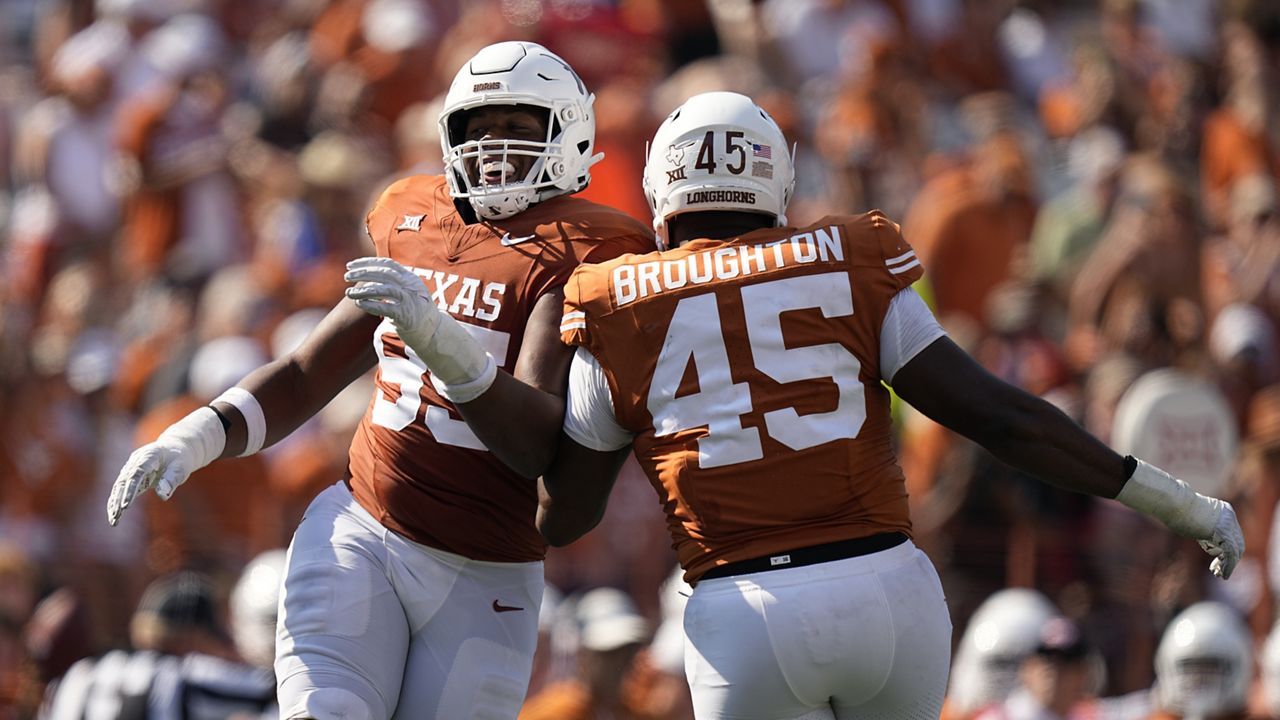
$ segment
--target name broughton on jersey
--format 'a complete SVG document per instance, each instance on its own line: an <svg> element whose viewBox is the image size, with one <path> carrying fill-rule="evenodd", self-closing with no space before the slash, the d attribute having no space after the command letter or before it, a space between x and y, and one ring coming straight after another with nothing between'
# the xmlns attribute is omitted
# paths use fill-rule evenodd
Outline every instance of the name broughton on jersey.
<svg viewBox="0 0 1280 720"><path fill-rule="evenodd" d="M506 288L505 283L487 282L455 274L410 266L411 271L423 278L427 286L431 291L430 298L441 309L453 315L460 315L486 321L494 321L500 313L502 304L502 296Z"/></svg>
<svg viewBox="0 0 1280 720"><path fill-rule="evenodd" d="M611 272L616 305L620 306L662 291L738 277L801 264L832 261L843 262L844 253L838 226L833 225L826 228L794 235L759 245L732 245L695 253L676 259L619 265ZM791 250L790 255L784 251L788 246Z"/></svg>

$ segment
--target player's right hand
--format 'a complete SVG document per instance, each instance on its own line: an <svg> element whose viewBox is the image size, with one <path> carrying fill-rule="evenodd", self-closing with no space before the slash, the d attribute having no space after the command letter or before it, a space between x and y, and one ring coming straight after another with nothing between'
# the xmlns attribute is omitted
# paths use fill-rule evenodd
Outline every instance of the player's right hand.
<svg viewBox="0 0 1280 720"><path fill-rule="evenodd" d="M1200 546L1210 555L1214 557L1210 565L1211 573L1225 580L1230 577L1244 550L1244 540L1240 526L1232 505L1226 501L1213 499L1220 504L1218 519L1209 537L1199 539Z"/></svg>
<svg viewBox="0 0 1280 720"><path fill-rule="evenodd" d="M218 415L206 405L194 411L165 430L156 441L142 446L132 453L121 470L112 488L107 507L107 519L112 526L116 525L121 515L140 495L153 488L162 500L167 500L189 475L220 456L224 449L226 438L224 429Z"/></svg>
<svg viewBox="0 0 1280 720"><path fill-rule="evenodd" d="M167 500L173 493L190 475L182 449L158 440L134 450L122 468L112 488L107 507L108 522L113 526L117 524L123 511L129 507L138 496L153 488L161 498Z"/></svg>

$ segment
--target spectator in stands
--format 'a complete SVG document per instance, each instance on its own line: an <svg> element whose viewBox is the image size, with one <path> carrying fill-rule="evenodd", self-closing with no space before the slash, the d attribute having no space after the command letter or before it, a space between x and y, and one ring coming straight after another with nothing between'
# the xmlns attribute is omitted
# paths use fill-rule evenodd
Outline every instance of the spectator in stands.
<svg viewBox="0 0 1280 720"><path fill-rule="evenodd" d="M590 720L601 716L623 720L640 718L634 698L627 697L624 691L624 680L635 656L650 636L648 622L638 614L632 601L624 592L613 588L597 588L582 595L575 603L579 632L578 672L574 678L550 686L527 701L519 716L521 720Z"/></svg>

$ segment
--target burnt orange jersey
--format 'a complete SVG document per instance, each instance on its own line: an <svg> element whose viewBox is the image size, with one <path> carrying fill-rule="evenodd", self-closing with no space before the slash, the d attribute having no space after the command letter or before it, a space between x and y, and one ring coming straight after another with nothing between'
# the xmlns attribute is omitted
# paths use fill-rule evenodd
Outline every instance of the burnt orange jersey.
<svg viewBox="0 0 1280 720"><path fill-rule="evenodd" d="M663 253L627 257L577 270L566 287L565 342L586 347L597 359L609 383L618 423L635 434L635 453L661 497L679 560L691 582L715 565L823 543L910 528L904 480L892 447L889 393L880 382L880 330L892 297L921 276L922 268L896 225L877 211L854 217L826 217L808 228L769 228L726 241L699 240Z"/></svg>
<svg viewBox="0 0 1280 720"><path fill-rule="evenodd" d="M349 469L353 494L363 507L387 527L419 543L478 560L520 562L542 559L546 548L533 523L537 505L535 484L515 473L485 449L454 408L440 395L421 361L405 347L390 321L383 321L372 340L378 356L375 395L351 442ZM504 369L514 369L529 316L539 296L563 286L573 269L582 262L609 259L628 252L647 252L655 247L651 229L613 209L571 197L556 197L507 220L467 224L459 217L442 177L416 176L396 182L385 191L366 218L378 255L390 257L415 270L438 306L463 324Z"/></svg>

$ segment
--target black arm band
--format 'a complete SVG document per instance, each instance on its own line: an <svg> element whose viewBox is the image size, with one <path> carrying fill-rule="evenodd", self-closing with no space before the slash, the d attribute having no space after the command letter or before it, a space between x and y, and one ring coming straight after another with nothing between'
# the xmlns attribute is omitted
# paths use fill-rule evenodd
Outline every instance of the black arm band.
<svg viewBox="0 0 1280 720"><path fill-rule="evenodd" d="M213 411L219 420L225 433L229 430L231 422L215 407L208 405L208 407Z"/></svg>

